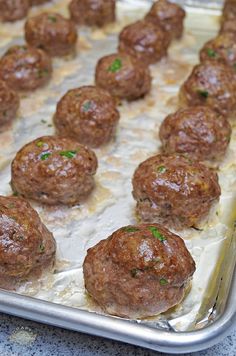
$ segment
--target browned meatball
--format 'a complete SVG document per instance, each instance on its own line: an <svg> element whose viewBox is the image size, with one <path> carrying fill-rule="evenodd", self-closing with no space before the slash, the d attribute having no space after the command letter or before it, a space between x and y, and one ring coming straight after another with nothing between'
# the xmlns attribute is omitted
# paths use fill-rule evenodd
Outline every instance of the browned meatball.
<svg viewBox="0 0 236 356"><path fill-rule="evenodd" d="M142 20L134 23L125 27L121 32L119 36L119 51L124 52L140 60L147 65L159 61L163 57L167 55L167 50L170 43L170 37L168 33L160 26L156 25L151 22Z"/></svg>
<svg viewBox="0 0 236 356"><path fill-rule="evenodd" d="M150 10L147 14L145 18L146 20L154 22L155 24L159 24L169 33L172 38L181 38L183 31L183 22L186 14L184 9L178 5L170 2L166 0L159 0L153 4Z"/></svg>
<svg viewBox="0 0 236 356"><path fill-rule="evenodd" d="M164 152L170 154L174 153L185 154L194 159L206 161L218 161L223 158L229 143L231 134L231 127L227 119L206 106L198 106L179 110L177 112L166 117L160 128L160 139L162 143Z"/></svg>
<svg viewBox="0 0 236 356"><path fill-rule="evenodd" d="M58 103L56 112L54 116L54 122L57 128L58 134L66 136L72 137L81 143L93 147L97 147L110 141L113 136L114 136L117 123L119 119L119 113L115 105L113 97L105 90L92 86L85 86L80 88L68 91Z"/></svg>
<svg viewBox="0 0 236 356"><path fill-rule="evenodd" d="M23 282L33 278L39 278L44 270L52 268L55 259L56 247L56 243L52 235L41 221L37 213L26 200L15 197L6 197L0 196L0 287L6 289L15 289Z"/></svg>
<svg viewBox="0 0 236 356"><path fill-rule="evenodd" d="M49 55L54 56L63 56L71 53L75 51L75 49L77 38L77 32L75 26L73 22L56 13L42 13L38 15L28 19L25 25L25 38L27 43L31 46L40 48L46 51Z"/></svg>
<svg viewBox="0 0 236 356"><path fill-rule="evenodd" d="M116 53L104 57L99 60L96 67L96 85L101 88L108 91L111 95L117 98L122 99L126 99L130 101L140 98L144 96L150 91L151 87L151 77L149 69L141 63L134 58L124 53Z"/></svg>
<svg viewBox="0 0 236 356"><path fill-rule="evenodd" d="M200 60L203 61L217 61L235 68L236 60L236 42L235 35L231 33L227 32L218 36L214 39L207 42L203 47L200 53Z"/></svg>
<svg viewBox="0 0 236 356"><path fill-rule="evenodd" d="M51 76L52 72L52 63L50 58L43 50L24 46L12 46L0 60L0 79L6 81L9 86L13 89L21 91L27 91L36 89L45 85L49 80Z"/></svg>
<svg viewBox="0 0 236 356"><path fill-rule="evenodd" d="M236 1L234 0L226 0L224 5L223 12L223 18L222 16L223 21L231 19L234 20L236 20Z"/></svg>
<svg viewBox="0 0 236 356"><path fill-rule="evenodd" d="M182 156L174 155L161 155L159 154L148 159L139 165L134 174L133 179L133 194L134 198L137 202L136 212L142 221L153 222L158 222L177 229L194 226L200 222L202 218L206 217L212 205L218 201L221 191L218 182L218 175L202 164L190 160Z"/></svg>
<svg viewBox="0 0 236 356"><path fill-rule="evenodd" d="M182 239L178 236L172 233L162 226L157 224L144 224L137 226L127 226L118 230L105 240L100 241L97 245L88 250L83 266L85 285L88 292L105 311L110 314L136 319L156 315L165 311L181 302L195 270L195 264Z"/></svg>
<svg viewBox="0 0 236 356"><path fill-rule="evenodd" d="M30 7L30 1L28 0L0 0L0 21L6 21L13 22L21 19L25 17L27 14Z"/></svg>
<svg viewBox="0 0 236 356"><path fill-rule="evenodd" d="M94 187L94 181L93 177L96 172L97 166L97 160L95 154L88 148L69 138L62 138L54 136L46 136L37 139L27 144L17 153L15 158L12 163L12 177L11 184L13 191L27 198L32 199L50 205L61 204L74 205L79 203L83 200L90 194Z"/></svg>
<svg viewBox="0 0 236 356"><path fill-rule="evenodd" d="M4 128L6 124L10 123L15 117L20 104L20 102L18 94L14 91L9 88L6 83L0 80L0 131Z"/></svg>
<svg viewBox="0 0 236 356"><path fill-rule="evenodd" d="M235 19L231 19L227 20L222 23L220 33L229 32L234 34L235 36L236 32L236 17L235 15Z"/></svg>
<svg viewBox="0 0 236 356"><path fill-rule="evenodd" d="M92 26L96 26L101 27L107 24L115 21L116 15L115 17L116 4L116 0L72 0L69 5L69 9L71 18L74 22L78 24Z"/></svg>
<svg viewBox="0 0 236 356"><path fill-rule="evenodd" d="M235 73L231 68L221 63L211 61L207 61L199 65L195 66L191 74L181 87L179 97L180 105L185 106L205 105L211 107L219 113L228 116L236 109L236 96Z"/></svg>

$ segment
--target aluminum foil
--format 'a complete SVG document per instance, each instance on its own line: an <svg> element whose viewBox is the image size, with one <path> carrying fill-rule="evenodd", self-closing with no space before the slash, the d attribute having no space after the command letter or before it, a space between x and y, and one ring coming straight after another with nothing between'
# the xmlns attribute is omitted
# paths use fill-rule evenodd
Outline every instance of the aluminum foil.
<svg viewBox="0 0 236 356"><path fill-rule="evenodd" d="M219 26L219 5L217 11L213 8L208 10L201 8L188 7L188 14L185 25L186 29L182 40L172 44L169 51L169 57L150 67L153 79L151 93L144 99L128 104L124 101L119 107L121 117L116 137L109 145L95 151L99 160L99 167L96 177L96 188L90 198L82 205L71 208L43 207L32 202L33 207L38 211L43 221L54 234L58 246L55 272L44 275L40 280L28 283L19 289L18 293L76 308L102 312L87 296L84 287L82 265L87 250L122 226L136 223L134 212L135 203L132 197L131 177L138 164L158 151L160 147L158 136L159 127L166 115L177 110L177 95L180 85L188 76L194 64L198 63L198 52L202 45L216 34ZM118 19L116 24L110 25L103 29L95 29L81 28L76 58L53 59L54 69L53 78L48 86L33 93L22 95L20 111L17 119L9 130L0 135L1 148L0 153L0 195L11 195L10 182L10 164L18 149L28 142L40 136L54 133L52 118L57 102L69 89L94 83L94 71L97 60L101 57L116 51L118 34L124 25L142 17L150 6L151 1L139 0L126 0L118 2ZM217 286L222 275L223 258L231 237L232 212L236 195L236 138L234 133L226 156L219 169L219 178L222 191L220 202L213 210L199 231L188 229L178 234L183 238L198 267L193 278L191 290L181 304L162 315L142 322L177 331L196 329L201 321L207 320L215 301ZM0 24L0 55L11 45L23 43L23 32L24 20L13 24ZM68 0L53 2L31 10L30 16L45 10L56 11L68 16Z"/></svg>

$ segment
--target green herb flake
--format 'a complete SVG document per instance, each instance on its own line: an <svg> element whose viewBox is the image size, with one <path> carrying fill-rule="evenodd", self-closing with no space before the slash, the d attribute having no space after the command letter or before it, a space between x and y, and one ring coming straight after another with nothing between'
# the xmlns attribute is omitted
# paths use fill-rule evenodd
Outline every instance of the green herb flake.
<svg viewBox="0 0 236 356"><path fill-rule="evenodd" d="M217 54L213 49L209 48L207 48L207 54L210 58L214 58L218 55Z"/></svg>
<svg viewBox="0 0 236 356"><path fill-rule="evenodd" d="M118 71L122 68L122 62L120 58L116 58L110 66L109 65L108 72L110 72L114 73Z"/></svg>
<svg viewBox="0 0 236 356"><path fill-rule="evenodd" d="M123 231L130 233L133 232L135 232L139 231L139 229L135 227L129 226L125 227L124 226Z"/></svg>
<svg viewBox="0 0 236 356"><path fill-rule="evenodd" d="M18 196L19 195L18 192L13 192L13 196Z"/></svg>
<svg viewBox="0 0 236 356"><path fill-rule="evenodd" d="M166 171L166 167L164 166L160 166L157 168L157 172L160 173L164 173Z"/></svg>
<svg viewBox="0 0 236 356"><path fill-rule="evenodd" d="M56 17L52 15L48 15L48 20L49 20L54 23L58 22L57 21L57 18Z"/></svg>
<svg viewBox="0 0 236 356"><path fill-rule="evenodd" d="M36 144L37 147L42 147L44 144L44 142L42 141L38 141Z"/></svg>
<svg viewBox="0 0 236 356"><path fill-rule="evenodd" d="M87 112L91 109L92 103L92 101L86 101L82 106L82 110L83 112Z"/></svg>
<svg viewBox="0 0 236 356"><path fill-rule="evenodd" d="M130 270L130 273L133 278L135 278L136 277L138 273L138 269L134 268L135 269Z"/></svg>
<svg viewBox="0 0 236 356"><path fill-rule="evenodd" d="M69 158L70 159L75 157L78 151L79 150L75 151L71 151L70 150L66 151L63 151L59 152L59 155L63 157Z"/></svg>
<svg viewBox="0 0 236 356"><path fill-rule="evenodd" d="M161 278L159 281L160 285L164 286L168 284L168 282L165 278Z"/></svg>
<svg viewBox="0 0 236 356"><path fill-rule="evenodd" d="M46 120L42 119L41 118L41 123L47 124L46 123L48 122Z"/></svg>
<svg viewBox="0 0 236 356"><path fill-rule="evenodd" d="M7 206L7 208L11 209L15 207L15 204L13 203L9 203Z"/></svg>
<svg viewBox="0 0 236 356"><path fill-rule="evenodd" d="M45 249L45 246L41 243L39 247L40 252L43 253Z"/></svg>
<svg viewBox="0 0 236 356"><path fill-rule="evenodd" d="M209 95L208 91L199 89L198 91L197 89L198 94L202 97L206 99L207 99Z"/></svg>
<svg viewBox="0 0 236 356"><path fill-rule="evenodd" d="M151 231L151 232L153 236L154 237L158 239L158 240L162 242L166 240L165 236L161 234L157 228L153 226L151 226L147 228Z"/></svg>
<svg viewBox="0 0 236 356"><path fill-rule="evenodd" d="M48 76L49 74L49 70L45 68L46 69L39 69L37 73L38 74L38 78L42 78Z"/></svg>
<svg viewBox="0 0 236 356"><path fill-rule="evenodd" d="M42 153L40 157L41 160L43 161L48 159L51 154L50 152L45 152L47 153Z"/></svg>

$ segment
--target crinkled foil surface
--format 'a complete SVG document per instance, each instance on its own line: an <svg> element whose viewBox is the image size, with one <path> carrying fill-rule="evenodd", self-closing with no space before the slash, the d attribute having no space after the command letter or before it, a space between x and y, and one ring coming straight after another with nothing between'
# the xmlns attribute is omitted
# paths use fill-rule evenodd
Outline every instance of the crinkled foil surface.
<svg viewBox="0 0 236 356"><path fill-rule="evenodd" d="M99 167L96 177L96 188L90 198L82 205L71 208L43 207L32 202L33 207L38 211L43 221L54 234L58 246L56 267L54 272L43 276L41 280L28 283L20 288L18 293L61 304L91 311L102 312L87 296L84 288L82 266L87 250L122 226L136 223L134 212L135 203L132 197L131 177L138 164L159 150L160 144L158 137L159 126L166 115L177 110L177 95L179 87L189 74L194 64L198 63L198 52L202 45L216 34L219 26L219 10L187 7L188 14L185 24L185 31L183 39L172 44L169 51L169 57L151 67L153 82L151 93L144 99L128 104L124 101L119 107L121 117L116 137L109 145L96 150L99 161ZM80 37L77 48L77 58L54 59L54 71L52 80L48 86L33 93L22 95L20 111L17 119L9 130L0 135L0 194L5 195L11 194L10 183L10 163L18 149L28 142L40 136L54 133L52 118L57 102L69 89L94 83L94 72L96 63L99 58L116 50L118 33L124 25L142 17L149 7L151 2L143 0L127 0L118 2L118 20L116 24L110 25L103 29L79 29ZM197 269L192 282L192 288L181 305L158 317L145 321L160 327L166 323L176 331L193 329L203 307L207 295L211 295L212 281L216 279L230 234L229 219L232 213L236 196L236 139L234 131L228 152L219 169L219 176L222 193L219 205L210 214L208 220L202 227L202 231L189 229L179 233L184 239L197 264ZM11 45L23 43L23 32L24 20L13 24L0 24L0 55ZM67 6L69 1L63 0L49 3L31 10L30 16L45 10L56 11L68 16Z"/></svg>

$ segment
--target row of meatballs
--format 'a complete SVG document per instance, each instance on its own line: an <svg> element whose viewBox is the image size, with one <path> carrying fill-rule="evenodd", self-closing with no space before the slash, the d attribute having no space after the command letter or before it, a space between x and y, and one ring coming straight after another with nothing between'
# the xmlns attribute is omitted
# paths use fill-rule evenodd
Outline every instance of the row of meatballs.
<svg viewBox="0 0 236 356"><path fill-rule="evenodd" d="M156 222L177 228L195 226L209 211L211 207L219 198L220 190L216 173L202 164L181 155L172 154L168 152L149 158L136 169L133 179L133 195L137 202L137 212L140 218L147 223L136 226L123 227L88 251L84 264L84 273L86 289L106 312L124 317L140 318L160 313L179 303L184 296L195 269L195 264L182 239ZM72 205L80 202L90 193L94 185L93 176L96 171L97 163L96 156L92 151L71 138L47 136L35 140L22 148L17 154L12 164L12 176L11 185L15 194L49 204L63 203ZM221 124L220 129L224 128L224 116L204 106L177 112L182 122L182 117L196 117L194 121L204 124L207 136L211 130L224 139L224 135L220 136L215 124L217 115ZM81 110L91 112L94 107L87 97L85 103L79 92L78 99ZM110 70L112 74L119 72L124 64L118 55L112 61L106 69L114 66L116 70ZM46 253L45 245L40 242L36 260L42 263L40 257ZM55 257L55 246L50 235L51 249L48 254L51 262ZM5 212L12 224L15 220L12 216L14 205ZM18 202L21 198L11 197L6 199ZM26 277L33 268L32 265L27 271L22 277ZM228 126L227 139L225 145L229 142L230 128ZM190 125L190 130L186 130L186 135L190 133L195 124ZM224 153L220 152L214 159L220 159ZM196 130L197 136L201 136L202 130ZM210 118L205 126L205 116ZM89 91L99 89L89 87ZM204 147L211 151L211 146ZM195 139L195 147L199 143ZM24 260L24 255L18 254ZM85 90L84 87L76 90Z"/></svg>
<svg viewBox="0 0 236 356"><path fill-rule="evenodd" d="M85 24L91 26L97 26L101 27L108 23L115 21L115 16L116 0L72 0L69 5L69 10L71 19L76 23L80 25ZM48 2L52 0L19 0L15 1L9 0L0 0L0 21L9 22L17 21L27 16L29 10L31 6L40 5Z"/></svg>
<svg viewBox="0 0 236 356"><path fill-rule="evenodd" d="M138 166L133 177L133 194L137 202L137 212L141 220L154 223L158 222L176 228L193 227L209 213L210 209L218 200L221 192L216 173L194 159L205 161L219 161L224 156L230 139L231 129L228 119L234 119L235 111L235 44L232 32L232 17L235 25L236 2L227 1L224 8L223 19L220 36L206 44L200 52L201 64L195 67L187 80L181 87L179 97L180 106L186 107L167 117L161 125L160 136L164 153L150 158ZM172 255L168 256L170 262L166 271L168 278L163 278L160 273L163 255L161 253L166 246L171 252L169 237L163 226L143 224L138 226L129 226L117 231L106 240L100 242L88 251L84 264L85 285L89 293L105 311L111 314L136 318L141 318L165 310L181 301L185 293L195 269L194 261L189 253L179 245L175 250L175 255L182 256L183 251L187 252L178 266ZM156 241L148 240L147 235L159 240L157 261L155 253ZM229 27L226 14L228 9L231 22ZM175 235L176 242L182 240ZM128 277L126 267L129 268L130 275ZM177 281L179 277L181 281L179 285ZM120 275L116 277L119 269ZM123 236L129 234L129 238Z"/></svg>

